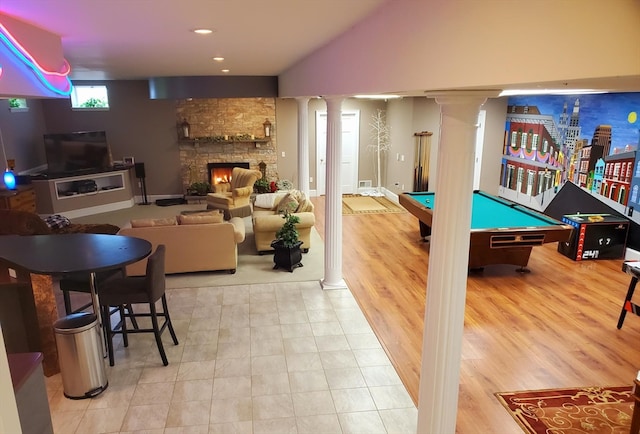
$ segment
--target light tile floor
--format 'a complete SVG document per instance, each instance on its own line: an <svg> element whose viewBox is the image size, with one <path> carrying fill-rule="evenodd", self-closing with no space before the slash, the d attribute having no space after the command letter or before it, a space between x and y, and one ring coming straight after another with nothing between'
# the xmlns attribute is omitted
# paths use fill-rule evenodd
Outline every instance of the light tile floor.
<svg viewBox="0 0 640 434"><path fill-rule="evenodd" d="M55 434L128 433L164 434L265 433L352 433L373 434L378 433L407 434L416 432L417 410L349 290L323 291L317 281L258 285L171 289L167 291L169 309L180 344L174 347L167 330L162 336L170 363L163 367L152 334L130 335L128 348L124 348L120 340L116 340L115 367L106 366L109 386L102 394L92 399L74 400L64 398L60 374L46 379Z"/></svg>

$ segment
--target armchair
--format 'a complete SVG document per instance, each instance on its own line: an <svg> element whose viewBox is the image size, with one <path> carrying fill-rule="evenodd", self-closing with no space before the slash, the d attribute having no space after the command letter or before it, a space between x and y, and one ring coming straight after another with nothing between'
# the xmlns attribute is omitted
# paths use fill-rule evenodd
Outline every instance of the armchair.
<svg viewBox="0 0 640 434"><path fill-rule="evenodd" d="M231 179L229 185L229 191L223 192L209 193L207 196L207 209L218 209L223 210L225 218L227 221L233 217L246 217L251 215L251 206L250 199L255 181L261 177L262 173L257 170L253 170L237 167L232 168Z"/></svg>

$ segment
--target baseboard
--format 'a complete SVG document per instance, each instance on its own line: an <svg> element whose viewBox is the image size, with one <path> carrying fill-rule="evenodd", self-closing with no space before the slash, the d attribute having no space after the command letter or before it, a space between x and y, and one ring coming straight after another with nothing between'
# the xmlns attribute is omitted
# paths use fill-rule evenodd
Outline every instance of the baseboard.
<svg viewBox="0 0 640 434"><path fill-rule="evenodd" d="M172 195L148 195L147 198L147 202L150 203L155 203L156 200L161 199L173 199L182 198L185 196L183 195L178 194L174 194ZM143 203L144 202L144 198L140 195L136 195L133 200L137 204Z"/></svg>
<svg viewBox="0 0 640 434"><path fill-rule="evenodd" d="M59 213L70 219L108 212L131 207L135 204L133 199L123 201L115 202L103 205L61 212Z"/></svg>

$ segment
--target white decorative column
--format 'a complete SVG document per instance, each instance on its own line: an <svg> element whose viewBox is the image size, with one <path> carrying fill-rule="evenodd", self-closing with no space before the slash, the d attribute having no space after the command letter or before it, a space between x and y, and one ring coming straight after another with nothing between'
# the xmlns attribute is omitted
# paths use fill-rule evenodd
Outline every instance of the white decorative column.
<svg viewBox="0 0 640 434"><path fill-rule="evenodd" d="M310 193L309 156L309 142L308 119L309 113L308 106L309 98L306 97L296 98L298 105L298 187L308 198Z"/></svg>
<svg viewBox="0 0 640 434"><path fill-rule="evenodd" d="M480 107L489 96L497 96L497 92L477 91L448 91L426 95L435 98L440 107L441 119L435 191L436 201L434 212L430 246L426 304L418 410L418 432L422 434L455 434L456 423L467 278L475 150L476 126Z"/></svg>
<svg viewBox="0 0 640 434"><path fill-rule="evenodd" d="M346 289L347 287L342 277L342 203L341 180L342 145L341 107L343 98L339 97L325 98L327 107L326 164L325 230L324 277L321 282L323 289Z"/></svg>

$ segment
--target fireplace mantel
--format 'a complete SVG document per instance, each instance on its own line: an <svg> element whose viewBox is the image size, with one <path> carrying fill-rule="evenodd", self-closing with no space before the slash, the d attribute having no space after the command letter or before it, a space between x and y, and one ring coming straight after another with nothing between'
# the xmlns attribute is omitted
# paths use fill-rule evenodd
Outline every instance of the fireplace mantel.
<svg viewBox="0 0 640 434"><path fill-rule="evenodd" d="M180 144L197 146L201 144L213 145L218 144L225 144L248 143L252 143L256 145L264 143L268 143L272 140L268 138L245 139L239 140L219 140L206 137L200 137L202 138L186 139L180 139Z"/></svg>

